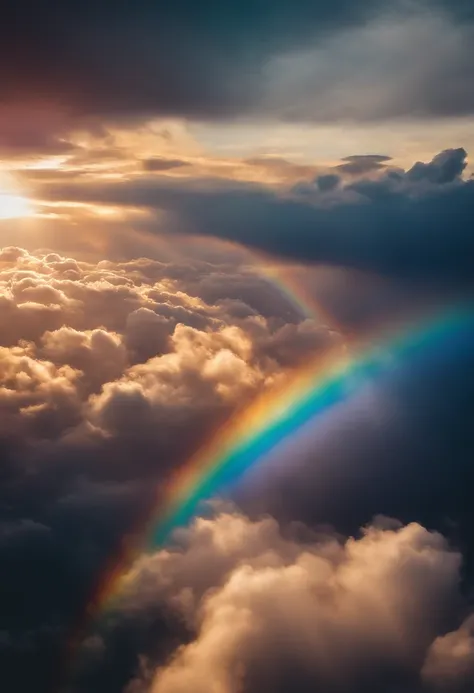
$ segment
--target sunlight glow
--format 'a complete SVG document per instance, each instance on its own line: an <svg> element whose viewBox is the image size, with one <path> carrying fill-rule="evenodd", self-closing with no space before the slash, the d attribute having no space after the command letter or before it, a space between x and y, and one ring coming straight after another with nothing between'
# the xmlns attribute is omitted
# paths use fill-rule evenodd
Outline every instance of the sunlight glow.
<svg viewBox="0 0 474 693"><path fill-rule="evenodd" d="M26 217L31 216L34 212L31 202L26 198L22 196L0 191L0 219L9 219Z"/></svg>

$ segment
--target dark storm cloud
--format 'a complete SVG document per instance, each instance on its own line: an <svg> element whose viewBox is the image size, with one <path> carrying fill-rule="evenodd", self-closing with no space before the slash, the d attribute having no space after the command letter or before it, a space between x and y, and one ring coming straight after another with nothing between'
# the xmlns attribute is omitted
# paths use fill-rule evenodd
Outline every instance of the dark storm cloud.
<svg viewBox="0 0 474 693"><path fill-rule="evenodd" d="M339 189L334 189L335 180L321 189L317 178L312 191L310 185L296 188L295 194L285 196L254 187L195 192L191 190L180 194L177 187L167 192L159 191L156 196L157 206L176 212L178 229L181 222L185 230L237 242L295 260L339 265L422 280L428 278L436 281L473 279L474 237L470 231L470 220L474 213L474 181L460 178L465 165L466 151L459 149L442 152L428 164L416 164L407 172L389 172L376 180L362 178Z"/></svg>
<svg viewBox="0 0 474 693"><path fill-rule="evenodd" d="M164 230L215 237L302 262L336 265L422 281L462 283L474 279L474 236L469 225L474 213L474 180L462 178L467 155L463 148L442 151L428 163L417 162L409 171L390 170L376 178L361 178L346 184L333 175L316 178L313 183L300 183L285 193L250 184L238 184L228 181L187 181L180 183L159 179L104 186L58 186L44 191L54 199L67 199L140 206L168 212L169 218L150 230Z"/></svg>
<svg viewBox="0 0 474 693"><path fill-rule="evenodd" d="M347 0L338 0L331 4L306 0L297 4L284 0L274 3L258 0L222 4L216 0L207 0L198 5L190 0L169 3L141 0L135 4L68 0L58 8L52 3L38 3L27 0L19 6L9 7L4 11L0 36L2 99L39 98L59 102L65 108L87 115L156 113L203 116L219 116L244 110L255 96L247 75L277 51L290 48L327 29L350 24L367 14Z"/></svg>
<svg viewBox="0 0 474 693"><path fill-rule="evenodd" d="M1 105L10 120L15 112L19 123L39 107L45 116L42 125L45 140L60 150L63 146L52 133L62 132L72 118L93 122L105 118L116 120L164 115L218 119L251 113L270 116L317 120L351 117L366 119L396 115L453 115L473 112L470 32L457 34L458 21L470 22L465 3L437 1L422 4L421 39L412 36L410 13L389 14L393 7L381 0L359 3L341 0L335 2L246 0L224 4L216 0L153 3L148 0L126 3L67 0L59 7L51 2L24 1L4 8L0 30L0 81L2 85ZM396 22L405 16L399 42L381 40L376 30L374 41L361 41L370 48L368 57L359 51L347 58L337 45L327 48L328 37L341 35L342 45L351 45L341 33L349 27L364 27L369 18L385 17ZM289 71L272 66L272 60L310 48L319 50L320 41L322 53L302 61L312 69L293 72L294 62L290 57ZM401 74L407 88L385 95L394 70ZM404 60L409 52L411 62L423 61L420 71L407 70ZM432 16L440 18L427 33L423 27ZM17 133L15 140L22 148L30 138ZM364 97L367 78L371 86L371 99ZM310 101L307 93L316 94L317 104ZM345 86L334 95L332 85ZM425 70L424 55L430 56ZM363 68L370 62L369 73Z"/></svg>

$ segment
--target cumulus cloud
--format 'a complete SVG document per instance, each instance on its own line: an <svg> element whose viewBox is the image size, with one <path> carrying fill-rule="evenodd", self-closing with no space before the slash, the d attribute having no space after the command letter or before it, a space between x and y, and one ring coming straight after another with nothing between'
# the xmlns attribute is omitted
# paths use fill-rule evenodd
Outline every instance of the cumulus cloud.
<svg viewBox="0 0 474 693"><path fill-rule="evenodd" d="M129 350L133 352L135 357L138 361L143 362L155 355L163 353L169 350L169 339L171 330L168 319L145 307L141 307L128 315L126 325L126 343Z"/></svg>
<svg viewBox="0 0 474 693"><path fill-rule="evenodd" d="M235 511L218 509L213 519L197 519L190 529L176 533L176 547L142 556L123 579L121 591L101 633L106 643L122 620L145 621L148 615L168 611L172 618L185 623L188 634L165 663L159 655L153 676L153 642L141 653L142 679L136 678L129 689L159 693L197 691L307 691L319 686L329 691L392 690L395 685L421 691L420 673L426 654L437 648L437 636L456 611L461 558L440 535L415 524L405 526L382 519L364 530L359 538L343 539L332 534L317 534L299 525L283 531L272 517L253 521Z"/></svg>
<svg viewBox="0 0 474 693"><path fill-rule="evenodd" d="M457 179L459 179L466 167L466 159L467 153L461 148L453 150L446 150L438 154L428 163L418 162L407 172L407 176L410 180L417 181L421 181L425 180L431 183L440 185L450 183Z"/></svg>
<svg viewBox="0 0 474 693"><path fill-rule="evenodd" d="M82 376L88 379L91 389L99 389L104 382L112 381L122 374L127 364L127 350L118 334L101 329L81 331L64 326L54 331L48 331L43 334L39 348L39 352L53 359L55 363L69 364L81 372Z"/></svg>
<svg viewBox="0 0 474 693"><path fill-rule="evenodd" d="M422 672L424 679L438 690L451 691L469 691L474 683L474 620L471 615L461 625L458 629L437 638L430 647Z"/></svg>
<svg viewBox="0 0 474 693"><path fill-rule="evenodd" d="M167 425L166 437L171 441L188 421L197 435L200 427L221 419L280 376L280 368L296 366L308 353L329 348L338 335L314 320L294 318L296 322L285 324L288 317L284 306L282 319L277 316L282 307L277 292L255 274L252 283L246 286L245 299L256 307L241 302L232 284L226 288L226 276L215 269L212 293L208 292L213 275L207 262L201 269L171 266L156 261L102 262L95 264L80 262L52 253L32 255L21 249L3 248L0 282L4 290L2 369L2 393L5 431L13 425L44 435L90 436L91 432L136 437L136 425L146 440L158 442ZM246 270L235 269L236 286L245 287ZM263 299L274 306L267 317L257 311ZM187 446L194 437L188 428Z"/></svg>
<svg viewBox="0 0 474 693"><path fill-rule="evenodd" d="M297 366L307 354L326 349L337 336L315 320L302 320L267 281L254 274L243 303L236 295L249 269L233 264L234 284L227 292L225 275L219 266L200 261L173 264L151 260L84 262L44 250L33 253L10 246L0 252L0 282L3 304L0 355L0 444L1 478L0 559L2 566L0 661L6 677L17 682L18 692L33 686L49 693L64 655L61 650L73 625L80 620L98 577L108 561L118 553L122 539L150 509L169 473L184 462L200 443L237 408L282 377L285 369ZM213 275L211 299L206 299L202 279ZM295 324L285 326L289 309ZM268 310L265 316L258 311L260 302Z"/></svg>
<svg viewBox="0 0 474 693"><path fill-rule="evenodd" d="M76 386L80 373L68 365L57 367L54 363L32 358L25 349L18 347L12 349L0 348L0 381L2 385L0 392L0 405L2 412L2 428L4 433L10 433L17 427L21 428L18 433L28 434L28 429L32 426L37 435L46 437L58 435L61 430L78 422L80 417L80 400L77 395Z"/></svg>
<svg viewBox="0 0 474 693"><path fill-rule="evenodd" d="M316 318L305 318L250 266L224 252L174 262L145 259L91 262L44 250L32 253L14 247L1 249L0 283L8 310L0 351L0 475L0 558L2 566L0 662L7 678L18 682L17 689L50 692L71 626L81 621L98 578L156 505L165 481L233 412L305 360L341 341L341 335ZM106 693L180 685L193 670L226 686L225 662L232 676L245 665L242 683L250 690L302 689L316 681L331 688L334 669L346 669L360 685L378 685L387 676L417 684L421 671L428 682L437 640L459 625L457 619L437 622L457 593L459 555L448 550L445 540L415 524L402 528L377 524L360 539L345 541L304 528L280 529L274 519L255 521L231 511L199 522L176 538L180 547L144 556L133 568L117 610L108 615L76 662L77 677L71 690ZM450 519L459 509L470 528L470 471L461 464L472 444L471 400L459 407L458 378L470 393L470 345L463 350L453 345L454 367L443 352L443 369L427 369L423 382L410 371L382 391L384 407L399 387L400 406L390 408L390 429L374 430L385 408L356 406L356 417L346 421L329 446L311 442L311 471L299 474L299 451L277 490L279 474L267 476L262 500L276 517L307 520L311 527L324 520L350 532L387 507L404 521L429 518L428 526L442 526L438 511L429 513L441 495ZM220 662L207 653L217 628L226 647ZM437 388L456 412L455 423L433 393ZM330 656L324 659L312 622L323 632ZM263 664L276 653L278 680ZM221 620L221 610L234 616L232 634ZM252 509L252 499L241 494L244 507ZM331 603L342 617L334 621ZM425 604L439 605L434 615ZM429 446L425 427L432 429ZM363 575L357 587L356 569Z"/></svg>

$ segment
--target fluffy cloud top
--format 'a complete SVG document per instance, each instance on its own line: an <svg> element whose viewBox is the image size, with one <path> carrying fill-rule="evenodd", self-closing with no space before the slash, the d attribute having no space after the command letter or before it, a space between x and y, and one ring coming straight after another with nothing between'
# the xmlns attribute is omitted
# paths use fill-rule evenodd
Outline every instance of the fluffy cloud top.
<svg viewBox="0 0 474 693"><path fill-rule="evenodd" d="M474 621L471 615L461 625L458 630L453 631L437 638L430 647L422 672L423 676L427 682L439 689L447 691L466 691L471 690L474 683Z"/></svg>
<svg viewBox="0 0 474 693"><path fill-rule="evenodd" d="M64 656L62 649L75 623L81 618L98 578L127 534L155 503L161 484L232 411L282 376L284 369L296 366L307 354L328 348L339 336L315 320L300 319L293 310L294 323L288 323L290 306L283 306L281 296L263 279L254 274L252 287L247 282L248 269L235 265L229 290L220 266L202 262L175 265L144 259L127 262L83 262L45 251L33 254L12 246L0 251L1 327L0 352L0 456L1 468L0 511L1 612L0 663L6 677L20 693L34 685L38 691L50 692Z"/></svg>
<svg viewBox="0 0 474 693"><path fill-rule="evenodd" d="M0 351L0 403L3 415L0 431L1 488L0 560L2 565L0 665L16 690L51 691L71 627L83 618L86 604L106 566L156 506L163 483L234 410L284 375L284 371L340 341L341 336L315 319L300 317L264 279L224 254L214 262L198 258L173 263L151 260L85 262L47 251L32 253L13 247L0 251L0 283L4 307ZM244 690L306 691L323 684L328 691L369 691L394 681L416 692L419 684L449 688L470 680L469 635L451 604L458 596L460 554L450 551L445 540L413 523L404 528L375 526L361 538L342 542L333 535L316 538L309 529L280 530L275 520L254 521L226 511L213 520L202 520L178 538L181 548L144 556L131 572L125 596L89 639L77 659L71 692L153 691L186 690L190 676L204 687L218 685L226 693L240 682ZM383 391L385 405L394 395L411 406L390 407L390 430L366 429L383 418L381 399L367 409L359 401L355 418L340 419L344 435L331 435L329 448L311 443L311 468L286 464L287 478L269 474L262 499L280 519L288 515L354 528L387 506L405 520L429 518L428 526L441 526L437 502L441 496L449 517L471 518L469 471L463 464L466 449L472 449L471 404L459 399L471 391L468 349L454 347L446 376L423 361L422 374L409 369ZM463 155L440 157L424 177L457 177L462 167ZM211 648L217 638L222 647L218 658ZM456 411L456 420L449 419L444 403ZM458 655L458 638L469 654ZM339 184L323 194L339 192Z"/></svg>
<svg viewBox="0 0 474 693"><path fill-rule="evenodd" d="M279 297L274 293L274 316L265 317L233 295L237 287L226 288L225 275L216 274L212 304L199 297L201 273L183 269L181 278L170 278L174 270L159 262L141 261L120 264L105 262L93 265L50 254L34 256L20 249L6 248L1 253L0 282L3 290L1 371L4 430L24 430L46 438L106 435L136 435L137 425L146 438L169 425L166 436L172 439L182 425L190 425L196 431L214 416L221 418L281 375L280 368L297 364L308 352L329 347L338 335L311 320L297 320L293 325L278 317ZM265 280L255 280L255 301L269 290ZM239 280L238 269L234 280L245 286L244 274ZM205 271L202 275L208 285L213 277ZM252 293L247 285L247 300L252 301ZM193 438L188 428L187 439Z"/></svg>
<svg viewBox="0 0 474 693"><path fill-rule="evenodd" d="M127 690L157 693L186 693L190 690L223 693L259 691L306 691L321 687L328 691L358 692L364 690L421 690L421 676L435 686L443 684L446 668L455 686L461 683L471 654L468 646L457 646L467 629L437 638L456 611L461 555L450 550L443 537L416 524L405 526L383 520L363 531L361 538L342 541L331 535L315 535L299 526L283 534L273 518L254 521L234 512L225 511L208 520L198 519L190 529L176 535L179 547L141 557L122 583L122 592L101 635L108 641L122 620L143 621L159 607L185 622L189 635L166 662L153 666L153 642L143 654L144 675L128 686ZM460 666L450 665L459 650Z"/></svg>

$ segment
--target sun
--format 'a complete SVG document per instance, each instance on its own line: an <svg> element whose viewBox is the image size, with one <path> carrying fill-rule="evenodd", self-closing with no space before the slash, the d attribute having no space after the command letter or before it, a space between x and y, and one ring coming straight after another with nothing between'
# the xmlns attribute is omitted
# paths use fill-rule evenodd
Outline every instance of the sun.
<svg viewBox="0 0 474 693"><path fill-rule="evenodd" d="M27 217L33 215L33 208L31 202L26 198L20 195L14 194L7 192L2 192L0 189L0 220L5 219L11 219Z"/></svg>

